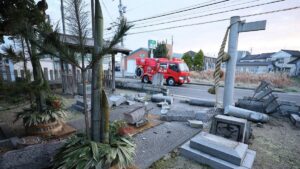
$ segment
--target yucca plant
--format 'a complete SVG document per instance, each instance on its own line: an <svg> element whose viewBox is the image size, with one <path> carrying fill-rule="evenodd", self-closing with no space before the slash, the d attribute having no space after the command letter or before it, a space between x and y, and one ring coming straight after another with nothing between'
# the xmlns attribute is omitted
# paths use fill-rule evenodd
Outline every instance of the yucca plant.
<svg viewBox="0 0 300 169"><path fill-rule="evenodd" d="M132 164L134 159L133 158L135 154L135 146L132 142L131 137L127 136L121 136L117 131L119 130L120 124L119 122L115 122L111 124L111 129L110 138L110 142L107 144L91 141L87 139L84 135L75 136L68 140L67 142L55 157L54 162L55 160L54 168L57 169L101 169L108 168L112 166L116 166L120 169L123 169Z"/></svg>

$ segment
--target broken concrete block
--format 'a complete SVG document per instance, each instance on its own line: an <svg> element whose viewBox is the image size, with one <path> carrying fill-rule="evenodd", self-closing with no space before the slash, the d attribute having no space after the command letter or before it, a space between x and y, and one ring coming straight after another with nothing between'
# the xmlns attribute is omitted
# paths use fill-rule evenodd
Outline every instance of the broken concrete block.
<svg viewBox="0 0 300 169"><path fill-rule="evenodd" d="M145 113L145 108L144 106L140 106L140 107L135 108L127 112L123 113L124 115L124 119L127 123L131 124L135 124L145 119L146 111Z"/></svg>
<svg viewBox="0 0 300 169"><path fill-rule="evenodd" d="M109 99L112 103L112 105L117 106L121 105L122 103L126 102L126 98L122 96L116 95L112 95L114 96L110 96Z"/></svg>
<svg viewBox="0 0 300 169"><path fill-rule="evenodd" d="M165 96L162 94L154 94L153 96L152 94L151 101L154 102L160 102L165 101L169 103L170 104L174 103L173 102L173 97L169 96Z"/></svg>
<svg viewBox="0 0 300 169"><path fill-rule="evenodd" d="M300 116L299 116L295 114L291 114L290 117L290 118L292 122L296 127L300 127Z"/></svg>
<svg viewBox="0 0 300 169"><path fill-rule="evenodd" d="M190 99L189 102L190 105L194 105L206 107L214 107L215 105L215 101L204 100L198 99Z"/></svg>
<svg viewBox="0 0 300 169"><path fill-rule="evenodd" d="M138 93L137 96L140 97L146 97L148 95L145 93Z"/></svg>
<svg viewBox="0 0 300 169"><path fill-rule="evenodd" d="M137 102L134 101L126 100L127 105L133 105Z"/></svg>
<svg viewBox="0 0 300 169"><path fill-rule="evenodd" d="M261 100L262 99L268 95L272 93L272 89L270 88L265 88L265 89L261 91L257 94L254 96L257 100Z"/></svg>
<svg viewBox="0 0 300 169"><path fill-rule="evenodd" d="M198 120L188 120L188 123L190 127L195 128L203 128L203 122Z"/></svg>

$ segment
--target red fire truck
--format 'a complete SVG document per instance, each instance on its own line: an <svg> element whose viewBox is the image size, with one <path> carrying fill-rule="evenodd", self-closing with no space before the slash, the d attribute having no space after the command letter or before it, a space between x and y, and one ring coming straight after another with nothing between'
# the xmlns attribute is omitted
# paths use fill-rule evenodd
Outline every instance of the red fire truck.
<svg viewBox="0 0 300 169"><path fill-rule="evenodd" d="M167 85L173 86L174 85L179 84L177 85L181 85L184 83L189 83L190 79L189 75L190 75L188 66L186 64L183 60L174 58L174 59L169 60L165 58L136 58L136 62L137 66L136 71L136 76L140 77L143 83L151 83L153 76L157 73L162 73L164 78L166 81Z"/></svg>

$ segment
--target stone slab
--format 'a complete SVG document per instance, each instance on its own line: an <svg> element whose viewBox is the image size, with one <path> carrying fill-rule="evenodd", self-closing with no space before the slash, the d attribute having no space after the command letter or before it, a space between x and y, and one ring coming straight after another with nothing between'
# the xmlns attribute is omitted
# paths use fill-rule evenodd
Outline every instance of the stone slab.
<svg viewBox="0 0 300 169"><path fill-rule="evenodd" d="M190 147L198 150L204 153L206 153L221 159L229 162L236 165L241 165L242 162L245 156L246 152L248 148L248 146L249 145L234 141L218 136L210 134L205 132L201 132L193 138L191 139L190 143Z"/></svg>
<svg viewBox="0 0 300 169"><path fill-rule="evenodd" d="M162 94L155 94L151 96L151 101L154 102L161 102L165 101L169 103L167 104L172 104L174 101L173 97L169 96L165 96Z"/></svg>
<svg viewBox="0 0 300 169"><path fill-rule="evenodd" d="M252 167L256 156L256 152L251 150L247 150L246 153L245 157L241 165L236 165L208 154L197 150L190 147L190 142L187 142L180 147L180 154L188 158L196 161L202 164L206 164L215 169L251 169Z"/></svg>
<svg viewBox="0 0 300 169"><path fill-rule="evenodd" d="M198 120L205 122L208 122L213 116L213 114L209 114L208 111L208 109L206 110L197 111L195 114L195 119Z"/></svg>

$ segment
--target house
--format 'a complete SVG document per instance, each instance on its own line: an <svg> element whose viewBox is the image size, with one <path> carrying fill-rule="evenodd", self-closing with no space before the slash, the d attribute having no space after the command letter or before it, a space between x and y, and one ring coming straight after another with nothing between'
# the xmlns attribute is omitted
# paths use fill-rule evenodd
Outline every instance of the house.
<svg viewBox="0 0 300 169"><path fill-rule="evenodd" d="M287 72L290 76L294 76L298 74L299 72L300 71L296 69L296 66L293 61L299 59L300 57L300 51L294 50L280 50L280 51L276 53L273 55L271 60L274 62L274 71L276 71Z"/></svg>
<svg viewBox="0 0 300 169"><path fill-rule="evenodd" d="M0 54L0 80L7 81L15 81L14 65L12 61L12 60L4 58L4 55Z"/></svg>
<svg viewBox="0 0 300 169"><path fill-rule="evenodd" d="M140 48L132 52L128 55L125 58L124 64L125 66L124 65L127 74L131 75L135 74L136 64L136 58L148 58L149 56L149 50L146 48Z"/></svg>
<svg viewBox="0 0 300 169"><path fill-rule="evenodd" d="M294 64L295 66L295 74L294 75L296 76L300 76L300 57L299 57L295 59L294 60L289 62L288 64Z"/></svg>
<svg viewBox="0 0 300 169"><path fill-rule="evenodd" d="M261 54L254 54L256 55L248 54L243 57L237 62L236 67L237 72L242 72L259 73L266 73L272 71L273 71L273 64L271 60L271 58L274 53L263 53Z"/></svg>

